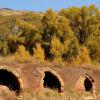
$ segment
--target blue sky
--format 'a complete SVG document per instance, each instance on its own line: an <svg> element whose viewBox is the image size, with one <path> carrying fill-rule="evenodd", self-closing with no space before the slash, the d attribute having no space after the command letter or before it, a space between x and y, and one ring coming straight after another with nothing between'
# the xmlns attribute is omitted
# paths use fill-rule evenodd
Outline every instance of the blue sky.
<svg viewBox="0 0 100 100"><path fill-rule="evenodd" d="M24 10L39 11L44 11L48 9L49 8L51 8L55 10L56 11L62 8L66 8L70 7L75 6L81 7L83 5L87 5L88 6L92 4L95 4L100 10L100 0L0 0L0 8L9 8L19 10Z"/></svg>

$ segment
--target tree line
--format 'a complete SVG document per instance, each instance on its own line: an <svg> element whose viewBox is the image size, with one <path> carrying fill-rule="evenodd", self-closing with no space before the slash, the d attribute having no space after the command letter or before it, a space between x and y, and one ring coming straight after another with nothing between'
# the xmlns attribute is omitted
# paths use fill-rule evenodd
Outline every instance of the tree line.
<svg viewBox="0 0 100 100"><path fill-rule="evenodd" d="M62 61L66 61L72 63L79 63L86 62L90 63L95 60L95 61L100 62L100 10L94 5L90 5L89 7L85 6L81 7L82 8L74 7L73 7L65 9L61 9L60 11L56 12L51 9L49 9L45 12L41 14L40 20L37 25L34 24L34 20L32 24L30 19L30 21L19 19L15 19L11 20L10 26L13 26L11 27L6 27L0 28L3 31L0 31L0 55L2 56L13 55L20 54L20 49L23 53L22 49L24 52L28 52L27 55L32 55L38 59L46 60L53 61L51 60Z"/></svg>

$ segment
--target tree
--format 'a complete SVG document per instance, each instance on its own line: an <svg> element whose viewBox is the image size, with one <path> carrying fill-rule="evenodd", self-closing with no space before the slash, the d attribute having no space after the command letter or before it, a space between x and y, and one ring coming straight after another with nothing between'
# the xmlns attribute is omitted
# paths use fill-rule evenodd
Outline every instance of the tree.
<svg viewBox="0 0 100 100"><path fill-rule="evenodd" d="M64 9L60 11L60 14L64 16L70 20L70 24L74 32L78 39L80 44L84 44L89 36L94 33L93 27L95 26L96 27L99 22L98 19L99 19L98 15L98 11L100 11L93 5L92 5L88 7L84 6L81 8L79 8L73 7L66 10Z"/></svg>
<svg viewBox="0 0 100 100"><path fill-rule="evenodd" d="M64 45L65 49L63 54L63 58L66 62L66 60L71 63L74 57L76 57L80 52L80 46L78 41L76 37L74 35L74 37L70 39L69 37L69 39L65 41Z"/></svg>
<svg viewBox="0 0 100 100"><path fill-rule="evenodd" d="M51 50L51 43L52 39L54 36L58 38L60 42L61 41L63 44L64 42L68 37L72 38L74 34L71 28L70 29L69 20L64 17L59 15L59 13L55 12L51 9L49 9L45 12L47 13L44 13L42 20L43 26L42 41L42 44L45 50L46 56L46 58L50 58L51 56L50 50L51 52L50 48Z"/></svg>
<svg viewBox="0 0 100 100"><path fill-rule="evenodd" d="M76 65L89 64L91 64L91 59L89 55L89 49L88 51L87 47L83 46L81 48L81 52L75 57L73 59L72 63Z"/></svg>
<svg viewBox="0 0 100 100"><path fill-rule="evenodd" d="M85 63L91 64L91 59L89 55L89 49L88 51L87 47L83 46L82 48L81 55L82 62Z"/></svg>
<svg viewBox="0 0 100 100"><path fill-rule="evenodd" d="M36 42L40 42L41 38L40 32L38 30L33 24L23 21L19 21L19 19L16 23L18 27L21 32L21 35L20 33L19 38L24 38L24 43L23 43L25 46L30 52L31 53L32 53L32 49L36 44Z"/></svg>
<svg viewBox="0 0 100 100"><path fill-rule="evenodd" d="M53 34L56 34L57 26L58 17L59 17L57 13L55 13L52 9L48 9L46 12L46 13L43 14L42 22L43 24L43 37L44 41L49 42L51 41L51 38Z"/></svg>
<svg viewBox="0 0 100 100"><path fill-rule="evenodd" d="M23 44L24 44L25 40L24 37L19 37L19 35L17 34L11 34L13 35L9 35L8 39L8 43L9 49L11 53L15 53L18 47L18 45Z"/></svg>
<svg viewBox="0 0 100 100"><path fill-rule="evenodd" d="M98 33L89 37L86 43L86 45L90 51L90 55L91 59L96 61L100 62L100 33L99 35L100 32L96 32ZM98 31L100 31L99 28Z"/></svg>
<svg viewBox="0 0 100 100"><path fill-rule="evenodd" d="M42 48L40 43L37 43L36 46L36 48L33 48L34 56L37 60L44 61L45 58L44 49Z"/></svg>
<svg viewBox="0 0 100 100"><path fill-rule="evenodd" d="M26 51L25 47L23 45L19 45L17 51L15 53L15 60L22 63L25 62L30 62L30 55L28 51Z"/></svg>
<svg viewBox="0 0 100 100"><path fill-rule="evenodd" d="M0 34L0 54L4 56L7 56L5 55L9 54L9 49L8 45L7 36L5 34L1 33Z"/></svg>
<svg viewBox="0 0 100 100"><path fill-rule="evenodd" d="M62 56L64 49L64 45L60 42L58 38L54 37L53 37L51 41L51 53L52 53L54 57L54 61L55 60L61 61L62 60Z"/></svg>
<svg viewBox="0 0 100 100"><path fill-rule="evenodd" d="M6 41L5 43L4 41L2 49L3 56L7 56L5 55L9 54L9 48Z"/></svg>

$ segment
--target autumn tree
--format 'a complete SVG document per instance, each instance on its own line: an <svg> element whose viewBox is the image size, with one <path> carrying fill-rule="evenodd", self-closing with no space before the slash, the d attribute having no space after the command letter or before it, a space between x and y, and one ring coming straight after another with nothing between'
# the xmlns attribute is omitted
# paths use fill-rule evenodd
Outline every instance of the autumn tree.
<svg viewBox="0 0 100 100"><path fill-rule="evenodd" d="M23 62L30 62L30 55L28 51L27 51L23 45L19 45L17 51L15 53L15 60L22 63Z"/></svg>
<svg viewBox="0 0 100 100"><path fill-rule="evenodd" d="M72 38L74 34L73 33L72 29L71 29L69 24L69 20L62 16L60 16L58 12L54 12L52 9L48 9L46 12L46 14L45 12L42 19L43 27L42 42L42 44L45 50L46 56L47 58L51 57L50 53L51 49L50 51L51 48L51 44L50 46L51 42L51 41L54 36L58 38L60 42L61 41L63 44L64 42L68 37Z"/></svg>
<svg viewBox="0 0 100 100"><path fill-rule="evenodd" d="M40 43L37 43L36 46L36 48L33 48L34 56L37 60L44 61L45 58L44 49L42 48Z"/></svg>
<svg viewBox="0 0 100 100"><path fill-rule="evenodd" d="M19 35L17 34L11 34L13 35L9 35L8 40L8 45L11 53L15 53L18 47L18 45L23 44L24 44L25 40L24 42L24 37L19 37Z"/></svg>
<svg viewBox="0 0 100 100"><path fill-rule="evenodd" d="M83 46L82 48L81 55L82 62L91 64L91 59L89 55L89 49L88 51L87 47Z"/></svg>
<svg viewBox="0 0 100 100"><path fill-rule="evenodd" d="M82 46L81 49L80 53L75 57L73 59L72 63L76 65L89 64L91 64L91 59L89 55L89 51L87 47L86 46Z"/></svg>
<svg viewBox="0 0 100 100"><path fill-rule="evenodd" d="M64 51L64 46L57 37L53 37L51 41L51 53L53 54L54 58L54 60L61 61L62 59L62 55Z"/></svg>
<svg viewBox="0 0 100 100"><path fill-rule="evenodd" d="M90 57L92 61L96 60L96 61L100 62L100 13L99 9L95 6L93 5L89 5L91 6L84 6L80 8L76 7L72 7L67 9L62 9L58 12L53 11L52 9L48 9L45 13L34 13L30 12L27 14L20 16L0 16L0 55L4 56L10 53L13 54L18 51L19 45L24 45L25 47L24 49L21 47L24 52L29 51L31 55L35 54L38 55L37 58L42 59L47 59L52 60L53 56L55 60L56 59L60 59L71 63L74 59L78 62L80 58L83 59L88 58Z"/></svg>
<svg viewBox="0 0 100 100"><path fill-rule="evenodd" d="M32 48L35 46L36 42L40 42L41 35L40 34L40 33L36 27L32 24L24 21L19 21L19 19L16 23L18 27L21 31L21 35L20 33L19 38L24 38L24 43L23 43L28 50L32 53Z"/></svg>
<svg viewBox="0 0 100 100"><path fill-rule="evenodd" d="M87 46L90 51L90 55L91 59L96 61L100 62L100 31L99 33L100 30L98 28L97 34L93 35L89 37L86 43Z"/></svg>
<svg viewBox="0 0 100 100"><path fill-rule="evenodd" d="M64 51L63 56L62 56L64 60L69 62L70 64L72 62L73 58L77 56L80 52L80 45L76 37L72 37L74 38L70 38L64 42L64 49L65 47Z"/></svg>
<svg viewBox="0 0 100 100"><path fill-rule="evenodd" d="M2 48L2 52L3 56L5 56L9 54L10 53L9 48L7 42L4 42Z"/></svg>
<svg viewBox="0 0 100 100"><path fill-rule="evenodd" d="M9 39L6 37L8 36L2 33L0 33L0 54L4 56L5 56L10 53L9 50L8 43L7 39Z"/></svg>
<svg viewBox="0 0 100 100"><path fill-rule="evenodd" d="M95 32L93 29L93 27L96 27L99 22L98 19L98 12L99 10L93 5L92 5L88 7L84 6L81 8L74 7L66 9L67 10L63 9L60 11L60 15L62 15L69 19L70 20L70 24L74 32L78 39L80 44L84 44L89 36Z"/></svg>

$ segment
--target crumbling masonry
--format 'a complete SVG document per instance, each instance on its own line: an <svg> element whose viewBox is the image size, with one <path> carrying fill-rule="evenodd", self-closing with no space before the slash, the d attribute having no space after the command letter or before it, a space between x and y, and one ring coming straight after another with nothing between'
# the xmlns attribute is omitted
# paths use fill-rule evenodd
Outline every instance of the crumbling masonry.
<svg viewBox="0 0 100 100"><path fill-rule="evenodd" d="M81 93L85 91L89 92L93 94L96 94L96 89L100 89L100 70L92 70L79 68L63 67L64 68L53 66L49 67L46 65L40 64L37 66L33 64L12 64L14 65L8 64L1 64L0 67L0 91L5 90L10 90L15 91L17 95L23 95L23 91L26 90L31 90L29 91L34 92L38 90L42 93L44 92L45 88L56 89L59 93L63 93L66 89L68 87L72 88Z"/></svg>

